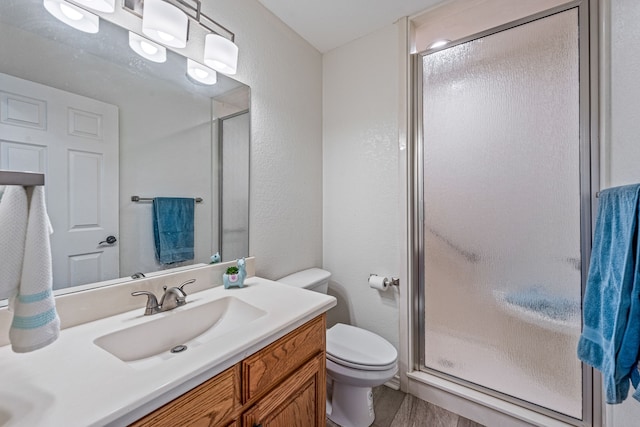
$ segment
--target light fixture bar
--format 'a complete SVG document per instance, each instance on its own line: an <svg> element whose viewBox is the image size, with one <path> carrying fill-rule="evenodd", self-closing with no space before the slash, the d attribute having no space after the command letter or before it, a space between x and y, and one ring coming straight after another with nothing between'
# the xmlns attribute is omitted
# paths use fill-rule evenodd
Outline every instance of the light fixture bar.
<svg viewBox="0 0 640 427"><path fill-rule="evenodd" d="M228 39L233 42L235 41L235 34L229 30L225 27L221 25L204 14L200 14L200 18L198 22L202 27L210 31L220 35Z"/></svg>
<svg viewBox="0 0 640 427"><path fill-rule="evenodd" d="M168 3L180 9L192 20L206 30L220 35L232 41L235 41L235 34L205 14L201 10L201 0L164 0ZM143 0L123 0L123 9L139 17L142 17L143 5Z"/></svg>

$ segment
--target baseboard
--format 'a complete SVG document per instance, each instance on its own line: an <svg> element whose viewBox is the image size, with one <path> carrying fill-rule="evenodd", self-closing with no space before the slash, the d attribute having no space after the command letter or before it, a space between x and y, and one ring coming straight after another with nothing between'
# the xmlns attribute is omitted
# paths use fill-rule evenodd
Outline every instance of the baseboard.
<svg viewBox="0 0 640 427"><path fill-rule="evenodd" d="M395 375L391 380L387 381L384 385L394 390L400 390L400 382L399 375Z"/></svg>

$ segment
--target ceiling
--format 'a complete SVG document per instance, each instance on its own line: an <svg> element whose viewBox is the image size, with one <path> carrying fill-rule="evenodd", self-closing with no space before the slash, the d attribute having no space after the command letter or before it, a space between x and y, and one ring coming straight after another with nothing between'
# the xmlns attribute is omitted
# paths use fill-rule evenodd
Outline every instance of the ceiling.
<svg viewBox="0 0 640 427"><path fill-rule="evenodd" d="M393 23L401 17L412 15L444 1L441 0L271 0L257 0L322 53L324 53Z"/></svg>

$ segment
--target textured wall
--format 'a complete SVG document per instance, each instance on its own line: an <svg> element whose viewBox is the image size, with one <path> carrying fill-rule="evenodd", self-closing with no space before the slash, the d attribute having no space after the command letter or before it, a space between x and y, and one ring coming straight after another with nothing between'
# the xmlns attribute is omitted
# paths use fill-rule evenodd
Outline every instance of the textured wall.
<svg viewBox="0 0 640 427"><path fill-rule="evenodd" d="M603 183L603 187L635 183L640 181L640 168L638 167L640 158L640 145L639 141L640 125L638 118L640 114L640 85L638 85L638 72L640 72L640 27L637 23L640 19L640 3L636 0L611 0L611 111L611 139L608 145L610 149L608 162L604 165L607 182Z"/></svg>
<svg viewBox="0 0 640 427"><path fill-rule="evenodd" d="M250 253L257 258L257 275L271 279L276 279L298 270L322 264L322 55L254 0L203 0L203 11L234 32L239 50L239 64L236 79L251 87L251 158Z"/></svg>
<svg viewBox="0 0 640 427"><path fill-rule="evenodd" d="M398 347L398 290L392 289L383 293L368 287L367 280L370 273L388 276L398 276L400 267L400 226L398 169L398 28L392 25L325 54L323 61L323 153L324 211L323 253L324 267L333 273L329 292L338 297L338 307L329 312L329 323L346 322L378 333Z"/></svg>

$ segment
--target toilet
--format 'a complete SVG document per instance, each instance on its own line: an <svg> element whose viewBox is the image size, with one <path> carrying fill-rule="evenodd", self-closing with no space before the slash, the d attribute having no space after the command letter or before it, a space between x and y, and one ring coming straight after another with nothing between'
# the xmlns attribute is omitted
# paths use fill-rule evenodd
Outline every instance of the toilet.
<svg viewBox="0 0 640 427"><path fill-rule="evenodd" d="M393 378L397 371L397 350L388 341L372 332L356 327L338 323L326 331L326 362L328 382L327 405L327 415L330 420L343 427L368 427L374 422L375 416L373 406L372 388L383 384ZM317 268L310 268L282 278L277 282L327 294L330 272Z"/></svg>

